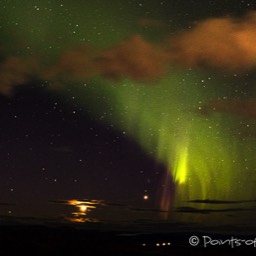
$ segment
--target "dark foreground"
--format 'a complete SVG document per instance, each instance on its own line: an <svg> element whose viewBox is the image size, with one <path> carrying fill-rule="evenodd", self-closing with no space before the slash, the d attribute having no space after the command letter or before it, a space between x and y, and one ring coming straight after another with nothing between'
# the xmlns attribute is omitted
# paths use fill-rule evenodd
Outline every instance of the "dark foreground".
<svg viewBox="0 0 256 256"><path fill-rule="evenodd" d="M109 231L98 231L78 228L74 228L69 226L57 227L35 226L0 226L0 251L5 252L4 255L29 255L83 255L146 255L148 256L153 255L255 255L256 249L253 245L249 246L239 246L233 249L228 246L210 246L210 248L205 248L201 245L193 247L188 242L190 237L195 234L190 233L183 233L136 234L131 232ZM224 240L228 238L223 235L210 235ZM199 238L204 234L196 234ZM250 238L243 237L245 240Z"/></svg>

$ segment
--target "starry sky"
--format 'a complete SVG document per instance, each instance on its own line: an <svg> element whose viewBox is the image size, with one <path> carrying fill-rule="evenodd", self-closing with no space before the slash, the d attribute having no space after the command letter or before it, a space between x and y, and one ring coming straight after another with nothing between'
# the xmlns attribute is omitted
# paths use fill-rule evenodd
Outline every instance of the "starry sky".
<svg viewBox="0 0 256 256"><path fill-rule="evenodd" d="M97 0L79 1L13 1L1 1L0 22L0 114L1 125L0 146L0 216L23 217L58 218L68 221L86 222L91 221L124 221L142 219L207 223L222 219L226 223L255 224L256 170L255 152L256 148L256 91L255 82L256 59L255 34L256 20L255 1L205 1L115 0L110 2Z"/></svg>

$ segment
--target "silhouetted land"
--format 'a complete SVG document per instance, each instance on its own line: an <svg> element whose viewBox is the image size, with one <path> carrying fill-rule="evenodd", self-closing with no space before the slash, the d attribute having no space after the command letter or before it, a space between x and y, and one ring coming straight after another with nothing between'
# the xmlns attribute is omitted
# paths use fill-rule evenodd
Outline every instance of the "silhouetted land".
<svg viewBox="0 0 256 256"><path fill-rule="evenodd" d="M228 246L211 246L211 248L195 247L190 246L188 242L190 236L195 235L201 236L206 234L187 232L148 234L138 234L130 232L89 230L70 226L50 227L37 225L33 226L19 225L15 226L10 225L0 226L0 239L1 237L0 248L1 252L5 252L4 255L22 255L23 252L27 255L70 255L74 256L79 255L107 255L133 255L145 255L149 256L154 255L240 255L255 255L256 249L254 246L243 246L233 249ZM222 240L231 236L215 234L210 235ZM248 237L240 237L245 239ZM252 236L247 238L252 239Z"/></svg>

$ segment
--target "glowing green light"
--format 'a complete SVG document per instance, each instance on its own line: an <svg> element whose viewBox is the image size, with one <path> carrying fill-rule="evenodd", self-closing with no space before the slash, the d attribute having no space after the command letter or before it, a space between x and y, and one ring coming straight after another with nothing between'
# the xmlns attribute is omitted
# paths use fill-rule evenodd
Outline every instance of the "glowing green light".
<svg viewBox="0 0 256 256"><path fill-rule="evenodd" d="M73 87L78 89L77 95L92 113L100 115L104 112L112 113L105 121L115 129L122 131L128 136L136 141L148 155L164 165L176 183L176 204L190 200L199 199L234 200L255 199L253 179L247 180L248 175L254 176L255 164L254 150L256 146L253 140L233 136L239 120L234 117L216 113L209 115L198 114L196 110L200 104L220 95L228 95L231 91L228 87L224 89L210 80L208 85L210 89L206 90L196 82L206 78L201 74L192 72L189 80L185 83L181 81L188 74L180 72L174 72L154 85L142 84L127 80L114 84L108 81L98 79L91 82L91 86L85 87L84 91L79 87ZM108 100L99 104L91 101L98 99L98 96Z"/></svg>
<svg viewBox="0 0 256 256"><path fill-rule="evenodd" d="M175 181L180 185L185 183L187 178L188 158L188 148L184 147L185 148L182 148L178 154L177 159L175 164L174 162L174 167L173 174L172 172Z"/></svg>

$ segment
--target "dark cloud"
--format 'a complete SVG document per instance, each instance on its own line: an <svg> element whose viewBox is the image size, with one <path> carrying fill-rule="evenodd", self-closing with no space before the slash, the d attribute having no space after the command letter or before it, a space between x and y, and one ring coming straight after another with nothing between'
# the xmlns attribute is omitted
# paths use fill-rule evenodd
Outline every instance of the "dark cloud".
<svg viewBox="0 0 256 256"><path fill-rule="evenodd" d="M165 213L169 211L159 210L161 209L146 208L130 208L130 210L137 212L150 212Z"/></svg>
<svg viewBox="0 0 256 256"><path fill-rule="evenodd" d="M246 100L239 100L233 99L235 100L212 100L207 103L200 108L199 113L204 114L208 114L214 112L222 113L226 113L235 115L246 118L250 118L255 119L256 117L256 99Z"/></svg>
<svg viewBox="0 0 256 256"><path fill-rule="evenodd" d="M249 211L253 211L253 209L245 208L233 208L215 209L200 209L192 207L180 207L176 209L176 212L183 213L187 213L204 214L208 214L218 212L234 212Z"/></svg>
<svg viewBox="0 0 256 256"><path fill-rule="evenodd" d="M191 200L186 202L190 203L205 204L235 204L252 203L256 203L256 200L249 200L235 201L219 200L211 200L207 199L205 200Z"/></svg>

